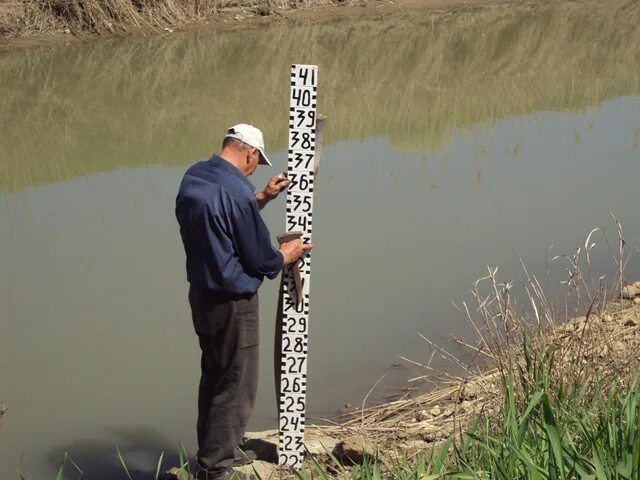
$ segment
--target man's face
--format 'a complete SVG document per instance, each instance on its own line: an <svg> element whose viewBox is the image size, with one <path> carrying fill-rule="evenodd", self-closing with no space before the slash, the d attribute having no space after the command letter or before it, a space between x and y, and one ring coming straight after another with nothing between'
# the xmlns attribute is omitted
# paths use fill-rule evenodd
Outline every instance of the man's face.
<svg viewBox="0 0 640 480"><path fill-rule="evenodd" d="M247 152L248 156L247 163L247 177L254 173L257 167L259 162L260 154L258 148L251 147Z"/></svg>

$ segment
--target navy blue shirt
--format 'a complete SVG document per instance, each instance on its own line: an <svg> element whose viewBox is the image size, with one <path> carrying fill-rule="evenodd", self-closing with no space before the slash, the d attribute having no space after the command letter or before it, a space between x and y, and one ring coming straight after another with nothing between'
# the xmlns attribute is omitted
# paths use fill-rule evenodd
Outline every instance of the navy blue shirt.
<svg viewBox="0 0 640 480"><path fill-rule="evenodd" d="M176 214L186 255L187 279L194 286L215 291L236 294L255 293L265 277L274 278L283 267L283 258L281 253L271 245L270 234L260 214L258 205L254 195L255 188L238 168L215 154L211 159L199 162L190 167L184 175L176 200Z"/></svg>

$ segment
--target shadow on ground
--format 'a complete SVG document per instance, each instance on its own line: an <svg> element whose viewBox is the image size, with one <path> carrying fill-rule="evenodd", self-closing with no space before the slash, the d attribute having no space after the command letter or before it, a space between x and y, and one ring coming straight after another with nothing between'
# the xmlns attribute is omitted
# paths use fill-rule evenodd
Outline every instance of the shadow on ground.
<svg viewBox="0 0 640 480"><path fill-rule="evenodd" d="M126 474L117 453L118 448L131 475L134 480L154 480L158 461L164 451L164 456L160 472L179 464L179 445L163 436L157 430L150 428L142 427L133 429L118 428L109 430L113 438L105 440L87 439L78 440L68 444L55 447L47 454L47 460L51 467L58 470L64 461L66 453L81 470L81 473L71 462L67 461L64 470L64 479L70 479L112 480L118 478L126 478Z"/></svg>

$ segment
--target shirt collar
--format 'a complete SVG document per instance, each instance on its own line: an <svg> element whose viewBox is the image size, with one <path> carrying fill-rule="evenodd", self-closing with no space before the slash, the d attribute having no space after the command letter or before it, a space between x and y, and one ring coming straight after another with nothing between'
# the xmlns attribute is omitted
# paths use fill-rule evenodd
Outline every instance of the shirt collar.
<svg viewBox="0 0 640 480"><path fill-rule="evenodd" d="M214 154L210 159L211 162L216 165L237 177L243 182L250 188L252 192L255 192L256 187L252 184L244 174L235 166L218 155Z"/></svg>

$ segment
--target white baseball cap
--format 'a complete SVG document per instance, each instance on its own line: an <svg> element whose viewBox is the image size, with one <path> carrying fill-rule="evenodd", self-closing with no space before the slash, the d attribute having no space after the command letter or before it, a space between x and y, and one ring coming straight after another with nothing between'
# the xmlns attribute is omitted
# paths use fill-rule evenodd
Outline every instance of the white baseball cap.
<svg viewBox="0 0 640 480"><path fill-rule="evenodd" d="M225 138L229 137L237 139L252 147L257 148L259 152L259 164L272 166L271 162L267 158L264 151L264 141L262 132L257 128L248 124L238 124L228 129L225 135Z"/></svg>

